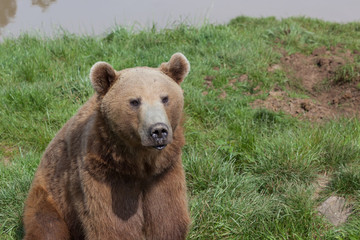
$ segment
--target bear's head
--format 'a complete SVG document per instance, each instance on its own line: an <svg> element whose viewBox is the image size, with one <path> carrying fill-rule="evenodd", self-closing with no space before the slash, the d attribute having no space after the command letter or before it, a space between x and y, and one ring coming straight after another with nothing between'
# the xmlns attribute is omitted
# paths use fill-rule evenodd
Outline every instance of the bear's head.
<svg viewBox="0 0 360 240"><path fill-rule="evenodd" d="M117 137L130 146L139 147L154 148L160 150L164 148L173 141L174 133L182 118L184 100L183 99L183 93L180 84L188 74L190 69L190 64L184 55L180 53L175 53L168 62L161 64L159 68L139 67L115 71L111 65L105 62L98 62L91 68L90 77L93 86L98 96L100 107L100 112L105 120L110 129Z"/></svg>

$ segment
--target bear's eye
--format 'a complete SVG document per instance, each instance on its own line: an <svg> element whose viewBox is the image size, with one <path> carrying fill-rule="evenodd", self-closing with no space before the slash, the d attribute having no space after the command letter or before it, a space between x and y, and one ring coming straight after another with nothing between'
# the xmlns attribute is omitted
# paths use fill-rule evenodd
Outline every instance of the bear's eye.
<svg viewBox="0 0 360 240"><path fill-rule="evenodd" d="M138 107L139 106L141 102L140 103L140 99L133 99L131 100L130 101L130 105L134 107Z"/></svg>
<svg viewBox="0 0 360 240"><path fill-rule="evenodd" d="M164 104L168 103L169 99L168 96L164 96L166 97L162 97L162 99L161 99L163 104Z"/></svg>

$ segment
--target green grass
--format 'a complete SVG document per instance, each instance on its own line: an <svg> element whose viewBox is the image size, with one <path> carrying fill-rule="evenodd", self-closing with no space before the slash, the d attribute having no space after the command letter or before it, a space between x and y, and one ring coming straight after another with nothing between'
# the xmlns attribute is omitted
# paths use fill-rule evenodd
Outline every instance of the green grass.
<svg viewBox="0 0 360 240"><path fill-rule="evenodd" d="M358 64L354 63L349 63L342 66L337 69L333 78L334 79L329 79L332 81L337 84L346 83L352 82L358 80L360 75L359 72L359 68Z"/></svg>
<svg viewBox="0 0 360 240"><path fill-rule="evenodd" d="M182 85L185 93L186 129L187 144L184 149L183 160L186 171L191 214L193 220L188 239L360 239L360 160L360 122L356 119L341 119L320 124L300 121L285 114L262 109L252 110L248 103L264 95L249 95L257 85L265 92L276 86L285 87L290 81L283 70L272 72L266 71L269 66L280 62L281 54L276 50L281 48L290 53L300 52L306 54L321 46L330 47L340 45L352 51L360 48L360 23L337 24L308 18L290 18L279 21L274 18L256 18L238 17L226 25L207 24L197 28L182 24L170 29L133 31L118 26L105 37L81 37L69 34L54 38L42 38L25 34L16 39L6 39L0 46L0 239L21 239L23 233L21 221L23 204L41 155L49 142L60 128L93 93L88 77L90 68L96 61L107 61L117 69L139 66L155 67L167 60L173 53L181 51L191 62L191 73ZM318 174L328 171L332 176L329 186L321 195L321 200L334 193L343 196L352 203L354 211L348 222L339 227L333 227L316 213L316 208L320 200L312 198L315 190L313 184ZM337 81L353 81L358 75L358 66L347 65L339 70ZM228 86L229 80L239 77L246 73L249 81L235 83L236 90ZM213 89L206 89L204 81L205 76L214 76ZM227 94L225 99L219 98L222 88Z"/></svg>

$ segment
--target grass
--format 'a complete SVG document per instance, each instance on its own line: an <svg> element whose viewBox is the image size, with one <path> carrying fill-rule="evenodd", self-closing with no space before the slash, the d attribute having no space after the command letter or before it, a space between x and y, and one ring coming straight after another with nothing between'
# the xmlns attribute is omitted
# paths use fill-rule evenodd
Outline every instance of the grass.
<svg viewBox="0 0 360 240"><path fill-rule="evenodd" d="M336 84L346 83L356 81L358 80L360 75L359 73L358 64L354 63L349 63L340 67L336 70L334 78L330 80L332 81Z"/></svg>
<svg viewBox="0 0 360 240"><path fill-rule="evenodd" d="M193 221L188 239L358 239L360 235L360 179L359 173L360 167L360 122L356 119L341 119L320 124L297 120L285 114L262 109L253 110L248 104L262 95L247 95L258 85L265 92L276 85L282 87L290 82L283 70L278 70L274 73L267 71L268 66L279 63L281 55L276 49L282 48L290 53L299 52L306 54L321 46L331 47L340 44L348 50L360 49L360 23L337 24L308 18L290 18L279 21L274 18L258 18L238 17L226 25L214 25L206 24L197 28L181 24L171 29L134 31L118 26L105 37L83 37L67 34L52 39L24 34L16 39L5 39L0 47L0 239L21 239L23 233L21 219L24 200L43 151L59 129L93 93L88 77L90 68L96 61L108 61L117 70L135 66L157 66L162 62L167 61L172 54L179 51L185 54L191 63L191 73L182 85L185 94L186 128L187 144L184 149L183 160L186 171L191 214ZM331 172L332 179L327 189L321 193L321 200L333 194L340 194L353 204L354 211L348 222L339 227L333 227L315 212L320 200L311 198L315 191L313 184L317 176L324 172ZM339 71L339 80L357 77L356 66L347 66ZM235 83L236 89L229 87L228 81L244 74L248 75L249 80ZM213 89L207 89L203 82L206 76L214 76ZM223 89L227 94L225 99L218 98Z"/></svg>

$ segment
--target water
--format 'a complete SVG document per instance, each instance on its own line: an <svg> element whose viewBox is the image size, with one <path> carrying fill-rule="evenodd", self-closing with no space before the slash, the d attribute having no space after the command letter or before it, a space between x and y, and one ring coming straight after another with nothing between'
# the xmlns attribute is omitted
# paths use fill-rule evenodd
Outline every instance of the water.
<svg viewBox="0 0 360 240"><path fill-rule="evenodd" d="M237 16L242 15L258 17L275 16L279 18L294 16L305 16L343 23L360 20L360 0L354 0L253 0L184 0L180 1L162 0L79 0L0 0L0 39L10 36L15 37L22 32L38 32L50 35L62 29L72 33L83 34L101 34L106 32L117 24L127 26L134 26L141 29L151 27L154 23L158 28L169 27L179 22L185 22L195 25L201 25L206 18L208 22L222 24Z"/></svg>

